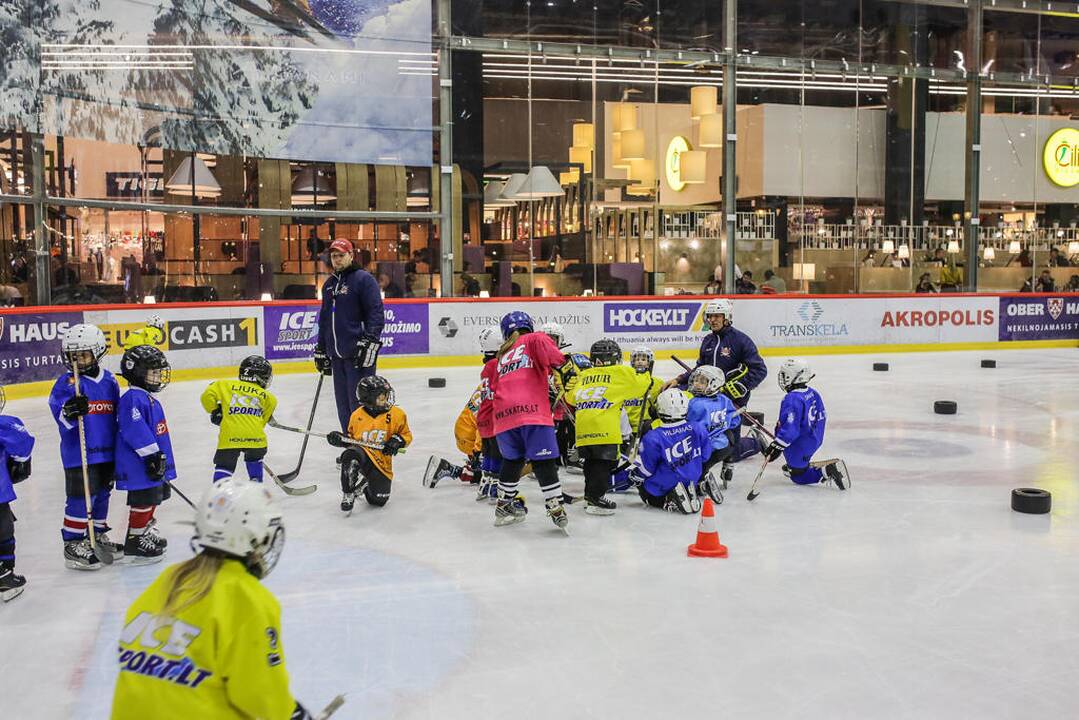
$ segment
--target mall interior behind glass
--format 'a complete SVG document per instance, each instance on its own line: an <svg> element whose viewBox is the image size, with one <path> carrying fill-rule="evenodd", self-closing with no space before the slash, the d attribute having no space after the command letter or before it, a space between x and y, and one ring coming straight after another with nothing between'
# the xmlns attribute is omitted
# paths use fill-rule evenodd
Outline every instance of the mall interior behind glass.
<svg viewBox="0 0 1079 720"><path fill-rule="evenodd" d="M329 271L325 254L335 238L349 239L387 298L785 293L1027 292L1079 290L1079 5L1029 0L654 0L587 3L583 0L267 0L221 5L213 16L160 3L43 1L0 12L6 46L0 52L0 298L7 305L315 299Z"/></svg>

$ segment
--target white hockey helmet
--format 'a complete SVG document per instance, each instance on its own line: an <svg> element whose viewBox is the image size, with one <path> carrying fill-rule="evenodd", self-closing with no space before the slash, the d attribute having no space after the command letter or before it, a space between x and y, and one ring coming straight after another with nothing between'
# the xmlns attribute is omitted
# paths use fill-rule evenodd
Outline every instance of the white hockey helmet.
<svg viewBox="0 0 1079 720"><path fill-rule="evenodd" d="M549 336L556 344L560 348L565 347L565 332L563 328L559 323L553 322L548 322L541 325L540 332Z"/></svg>
<svg viewBox="0 0 1079 720"><path fill-rule="evenodd" d="M781 390L788 393L792 387L807 385L815 376L806 360L799 358L790 358L783 362L777 374L777 382Z"/></svg>
<svg viewBox="0 0 1079 720"><path fill-rule="evenodd" d="M630 364L638 373L651 372L654 366L655 356L652 349L644 345L637 345L631 350L630 357Z"/></svg>
<svg viewBox="0 0 1079 720"><path fill-rule="evenodd" d="M724 315L728 323L733 322L733 302L727 298L719 298L708 301L705 305L703 314L705 318L711 315Z"/></svg>
<svg viewBox="0 0 1079 720"><path fill-rule="evenodd" d="M684 420L688 412L689 404L689 399L683 391L672 387L659 394L656 403L656 413L664 423L672 423Z"/></svg>
<svg viewBox="0 0 1079 720"><path fill-rule="evenodd" d="M688 381L688 389L693 395L711 397L716 395L726 382L724 372L717 367L709 365L702 365L693 370Z"/></svg>
<svg viewBox="0 0 1079 720"><path fill-rule="evenodd" d="M486 354L491 353L497 353L500 349L503 342L500 332L498 328L489 326L480 330L478 337L478 343L482 353Z"/></svg>
<svg viewBox="0 0 1079 720"><path fill-rule="evenodd" d="M61 349L65 359L68 363L72 362L76 353L88 351L93 355L94 362L90 367L96 366L97 362L107 353L107 340L100 328L91 324L77 324L69 327L62 340Z"/></svg>
<svg viewBox="0 0 1079 720"><path fill-rule="evenodd" d="M165 323L163 319L160 315L155 313L149 316L146 321L146 326L155 328L163 331L165 328Z"/></svg>
<svg viewBox="0 0 1079 720"><path fill-rule="evenodd" d="M278 561L284 545L285 535L281 514L274 505L269 492L261 483L228 480L211 487L202 498L198 507L195 523L196 529L193 544L241 559L252 574L261 579L270 573Z"/></svg>

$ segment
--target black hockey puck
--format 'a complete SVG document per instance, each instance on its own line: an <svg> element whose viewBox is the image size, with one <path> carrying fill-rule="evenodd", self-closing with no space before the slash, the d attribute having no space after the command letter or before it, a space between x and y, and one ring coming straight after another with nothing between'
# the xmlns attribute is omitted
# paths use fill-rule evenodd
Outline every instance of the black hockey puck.
<svg viewBox="0 0 1079 720"><path fill-rule="evenodd" d="M1028 514L1045 514L1051 511L1051 493L1037 488L1015 488L1011 494L1011 507L1013 511Z"/></svg>
<svg viewBox="0 0 1079 720"><path fill-rule="evenodd" d="M996 360L984 359L981 362L981 368L996 368Z"/></svg>
<svg viewBox="0 0 1079 720"><path fill-rule="evenodd" d="M872 369L875 371L889 371L889 363L873 363Z"/></svg>
<svg viewBox="0 0 1079 720"><path fill-rule="evenodd" d="M760 412L747 412L747 414L758 422L759 424L764 425L765 417L764 413Z"/></svg>
<svg viewBox="0 0 1079 720"><path fill-rule="evenodd" d="M934 401L934 410L935 414L953 415L957 413L957 403L954 401L944 400Z"/></svg>
<svg viewBox="0 0 1079 720"><path fill-rule="evenodd" d="M439 377L433 377L428 379L428 386L431 388L446 388L446 379Z"/></svg>

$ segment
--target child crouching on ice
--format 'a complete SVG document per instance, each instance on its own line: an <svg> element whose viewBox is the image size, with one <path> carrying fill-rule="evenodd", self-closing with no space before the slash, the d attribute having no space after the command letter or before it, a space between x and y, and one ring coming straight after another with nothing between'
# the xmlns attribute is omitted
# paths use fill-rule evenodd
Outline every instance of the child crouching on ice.
<svg viewBox="0 0 1079 720"><path fill-rule="evenodd" d="M647 505L673 512L688 514L701 510L696 487L701 476L703 456L710 451L710 440L704 425L687 422L690 399L678 388L670 388L659 395L656 402L656 410L662 424L647 433L642 440L635 473L641 481L638 490L640 497ZM718 502L723 501L720 494Z"/></svg>
<svg viewBox="0 0 1079 720"><path fill-rule="evenodd" d="M713 466L722 462L721 475L723 489L728 485L733 473L729 461L733 459L737 443L735 429L741 424L734 404L728 397L720 392L724 384L724 377L721 370L713 366L704 365L693 370L688 382L689 391L695 396L690 400L687 419L690 423L702 425L710 439L710 448L703 457L703 470L705 474L701 481L701 489L709 494L716 503L722 502L719 485L714 475L710 472Z"/></svg>
<svg viewBox="0 0 1079 720"><path fill-rule="evenodd" d="M844 491L850 484L845 464L841 459L812 464L812 457L822 444L825 432L826 416L823 400L817 391L807 385L814 376L807 362L801 359L787 359L782 365L777 375L778 385L786 394L781 404L774 440L762 450L770 462L777 459L781 453L787 462L782 469L795 484L808 485L831 482Z"/></svg>
<svg viewBox="0 0 1079 720"><path fill-rule="evenodd" d="M340 508L346 515L352 512L356 496L361 493L370 505L381 507L388 502L393 474L392 457L410 444L412 439L405 412L396 406L393 388L385 378L376 375L363 378L357 384L356 393L360 406L350 416L347 437L357 443L349 442L341 432L333 431L327 435L328 444L346 449L342 456L341 481L343 496Z"/></svg>

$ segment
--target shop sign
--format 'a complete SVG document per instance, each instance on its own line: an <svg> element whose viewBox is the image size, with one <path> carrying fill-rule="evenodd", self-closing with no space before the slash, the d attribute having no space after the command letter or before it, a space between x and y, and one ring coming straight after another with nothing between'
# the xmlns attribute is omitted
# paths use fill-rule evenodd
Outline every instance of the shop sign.
<svg viewBox="0 0 1079 720"><path fill-rule="evenodd" d="M38 314L0 315L0 385L48 380L58 377L66 368L61 354L61 341L68 328L83 321L81 311Z"/></svg>
<svg viewBox="0 0 1079 720"><path fill-rule="evenodd" d="M1051 134L1045 144L1043 151L1043 168L1048 178L1056 185L1067 188L1072 187L1079 183L1079 130L1072 128L1062 128Z"/></svg>
<svg viewBox="0 0 1079 720"><path fill-rule="evenodd" d="M617 333L638 332L684 332L689 330L698 318L701 304L697 302L685 303L646 303L619 302L604 304L604 331Z"/></svg>
<svg viewBox="0 0 1079 720"><path fill-rule="evenodd" d="M1004 341L1057 339L1079 339L1079 298L1074 296L1066 297L1037 297L1000 297L1000 315L999 340Z"/></svg>
<svg viewBox="0 0 1079 720"><path fill-rule="evenodd" d="M319 308L311 305L280 306L274 305L264 307L266 357L271 360L308 358L312 356L317 339ZM399 354L426 354L429 348L428 329L428 309L425 303L393 305L386 303L384 307L384 326L381 338L383 343L380 353L384 355Z"/></svg>
<svg viewBox="0 0 1079 720"><path fill-rule="evenodd" d="M164 180L161 173L150 173L145 176L137 172L107 172L106 177L106 196L112 198L137 198L142 197L142 190L145 183L147 196L153 198L164 198Z"/></svg>
<svg viewBox="0 0 1079 720"><path fill-rule="evenodd" d="M680 158L682 154L690 150L689 144L686 138L682 136L674 136L667 147L665 163L665 174L668 185L675 191L682 191L686 184L682 179L680 165Z"/></svg>

